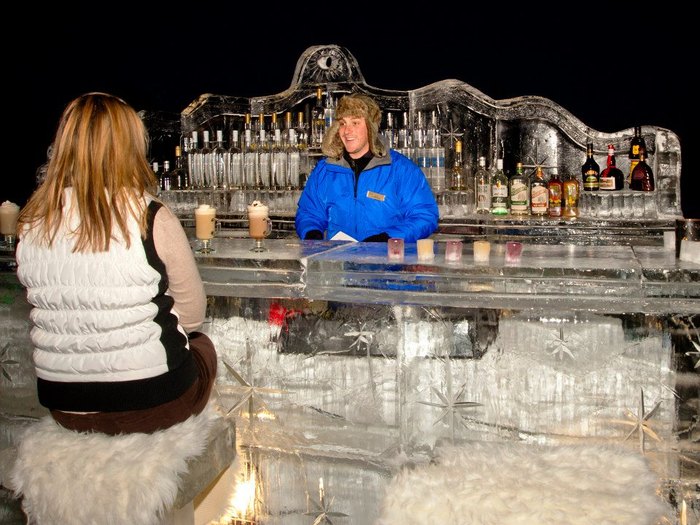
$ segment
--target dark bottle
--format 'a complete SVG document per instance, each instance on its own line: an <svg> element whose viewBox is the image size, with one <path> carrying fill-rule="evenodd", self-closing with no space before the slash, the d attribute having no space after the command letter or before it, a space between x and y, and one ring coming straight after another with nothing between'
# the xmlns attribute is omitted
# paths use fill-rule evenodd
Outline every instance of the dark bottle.
<svg viewBox="0 0 700 525"><path fill-rule="evenodd" d="M606 168L601 172L599 182L599 190L615 191L624 189L624 175L622 171L616 167L615 154L615 149L613 144L608 144L608 155Z"/></svg>
<svg viewBox="0 0 700 525"><path fill-rule="evenodd" d="M651 192L655 190L655 184L653 172L650 166L645 161L646 154L643 150L640 154L639 160L633 169L631 178L630 187L631 190L640 191Z"/></svg>
<svg viewBox="0 0 700 525"><path fill-rule="evenodd" d="M162 191L167 191L171 190L171 175L170 164L169 160L165 160L163 164L163 168L158 175L159 181L159 189Z"/></svg>
<svg viewBox="0 0 700 525"><path fill-rule="evenodd" d="M549 196L549 207L548 212L550 217L562 217L562 207L563 185L556 172L551 175L547 184Z"/></svg>
<svg viewBox="0 0 700 525"><path fill-rule="evenodd" d="M175 147L175 167L171 173L171 189L187 189L189 186L189 178L187 170L185 166L185 161L183 156L181 147L179 145Z"/></svg>
<svg viewBox="0 0 700 525"><path fill-rule="evenodd" d="M599 191L599 183L600 167L593 157L593 143L587 143L587 158L581 168L582 174L583 187L584 191Z"/></svg>
<svg viewBox="0 0 700 525"><path fill-rule="evenodd" d="M629 154L630 164L628 182L631 182L631 174L640 158L640 154L643 152L646 157L647 151L645 141L641 132L641 126L634 126L634 135L630 143Z"/></svg>

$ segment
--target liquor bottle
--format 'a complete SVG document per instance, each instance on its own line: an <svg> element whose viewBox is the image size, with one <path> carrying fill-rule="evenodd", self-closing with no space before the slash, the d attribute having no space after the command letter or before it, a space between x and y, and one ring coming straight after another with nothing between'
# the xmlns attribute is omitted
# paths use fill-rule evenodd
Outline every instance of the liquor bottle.
<svg viewBox="0 0 700 525"><path fill-rule="evenodd" d="M175 148L175 166L171 172L171 189L187 189L189 186L189 179L187 170L185 167L184 158L182 155L182 151L181 146L177 145Z"/></svg>
<svg viewBox="0 0 700 525"><path fill-rule="evenodd" d="M271 159L272 157L271 153L272 147L269 139L267 126L265 120L265 115L261 112L258 117L258 134L256 155L257 171L255 181L255 187L259 189L272 187L271 175L272 175Z"/></svg>
<svg viewBox="0 0 700 525"><path fill-rule="evenodd" d="M398 146L398 151L409 158L413 158L413 152L412 135L410 131L408 112L402 112L402 125L399 129L398 134L399 141Z"/></svg>
<svg viewBox="0 0 700 525"><path fill-rule="evenodd" d="M655 190L655 184L653 172L650 166L646 162L646 155L645 151L640 151L639 159L632 172L630 185L630 189L637 191L651 192Z"/></svg>
<svg viewBox="0 0 700 525"><path fill-rule="evenodd" d="M532 215L542 216L547 215L549 206L549 193L547 183L541 166L536 166L536 170L530 182L530 211Z"/></svg>
<svg viewBox="0 0 700 525"><path fill-rule="evenodd" d="M287 169L288 165L287 152L283 143L282 130L279 125L276 113L273 112L271 116L270 132L271 136L270 146L271 166L271 187L275 189L284 189L287 185Z"/></svg>
<svg viewBox="0 0 700 525"><path fill-rule="evenodd" d="M586 153L587 157L581 168L582 174L583 187L584 191L599 191L599 181L600 167L593 157L593 143L587 143Z"/></svg>
<svg viewBox="0 0 700 525"><path fill-rule="evenodd" d="M496 166L495 171L491 179L491 213L494 215L505 215L509 213L509 188L508 179L503 170L503 159L499 158L496 161Z"/></svg>
<svg viewBox="0 0 700 525"><path fill-rule="evenodd" d="M615 154L615 149L613 144L608 144L608 155L606 168L601 172L599 180L599 186L600 190L609 191L615 191L624 189L624 174L620 169L616 167Z"/></svg>
<svg viewBox="0 0 700 525"><path fill-rule="evenodd" d="M207 185L208 188L228 189L229 185L228 152L224 146L223 139L223 130L217 128L216 133L216 139L209 155L209 168L210 178Z"/></svg>
<svg viewBox="0 0 700 525"><path fill-rule="evenodd" d="M152 165L152 170L156 179L158 182L158 189L160 189L160 185L161 173L159 162L155 161L153 161L151 167Z"/></svg>
<svg viewBox="0 0 700 525"><path fill-rule="evenodd" d="M526 215L530 213L529 200L529 187L528 180L524 175L522 162L518 162L516 165L516 169L515 174L509 179L510 211L512 215Z"/></svg>
<svg viewBox="0 0 700 525"><path fill-rule="evenodd" d="M199 158L198 160L201 164L201 171L198 165L198 175L200 178L197 182L197 188L206 188L210 187L213 176L213 165L210 161L211 153L210 139L208 130L204 130L202 133L203 137L202 146L199 152Z"/></svg>
<svg viewBox="0 0 700 525"><path fill-rule="evenodd" d="M169 160L164 160L163 165L163 170L159 174L159 187L161 191L169 191L171 188L171 175L170 164Z"/></svg>
<svg viewBox="0 0 700 525"><path fill-rule="evenodd" d="M562 217L562 207L563 185L558 175L555 171L551 176L547 184L548 189L549 205L548 213L550 217Z"/></svg>
<svg viewBox="0 0 700 525"><path fill-rule="evenodd" d="M562 203L563 207L562 214L565 217L571 218L578 217L579 213L579 209L580 187L578 179L574 175L569 175L563 182L563 186Z"/></svg>
<svg viewBox="0 0 700 525"><path fill-rule="evenodd" d="M450 190L457 191L463 191L465 188L464 173L462 147L462 142L458 139L455 143L454 159L450 174Z"/></svg>
<svg viewBox="0 0 700 525"><path fill-rule="evenodd" d="M476 199L475 206L477 214L483 214L490 213L491 209L491 185L490 174L486 167L486 157L480 156L478 162L478 167L474 175L475 183L475 191Z"/></svg>
<svg viewBox="0 0 700 525"><path fill-rule="evenodd" d="M243 158L243 168L242 189L251 189L255 187L257 168L257 140L254 139L253 132L252 115L249 113L245 113L244 120L243 146L242 150Z"/></svg>
<svg viewBox="0 0 700 525"><path fill-rule="evenodd" d="M382 132L382 133L387 140L390 149L398 149L398 130L395 124L394 120L394 116L392 112L386 112L386 124Z"/></svg>
<svg viewBox="0 0 700 525"><path fill-rule="evenodd" d="M335 107L336 105L330 89L331 88L327 87L326 98L323 114L324 118L324 136L335 120Z"/></svg>
<svg viewBox="0 0 700 525"><path fill-rule="evenodd" d="M305 121L305 117L304 112L299 111L297 117L297 123L296 127L297 135L297 149L299 153L299 168L297 177L292 179L292 187L298 189L303 189L311 169L310 159L308 151L309 145L309 134L308 127Z"/></svg>
<svg viewBox="0 0 700 525"><path fill-rule="evenodd" d="M310 145L311 147L320 148L323 140L325 129L325 124L323 100L322 96L323 94L322 88L318 87L316 93L316 101L311 113L311 138Z"/></svg>
<svg viewBox="0 0 700 525"><path fill-rule="evenodd" d="M426 146L426 131L424 121L424 115L422 111L418 111L417 110L413 128L411 132L412 149L413 155L412 159L419 167L432 187L432 181L430 180L429 165L429 150Z"/></svg>
<svg viewBox="0 0 700 525"><path fill-rule="evenodd" d="M628 177L628 184L630 184L632 172L640 158L642 150L646 156L646 144L641 132L641 126L634 126L634 135L630 143L629 153L628 156L630 160L630 165Z"/></svg>
<svg viewBox="0 0 700 525"><path fill-rule="evenodd" d="M428 164L431 186L434 192L439 192L444 190L446 185L445 181L444 164L445 152L439 131L437 112L434 109L431 114L431 120L427 127L426 138L426 144Z"/></svg>
<svg viewBox="0 0 700 525"><path fill-rule="evenodd" d="M200 151L198 141L198 131L192 131L191 138L187 152L187 165L190 183L189 188L197 187L196 186L198 178L197 171L199 168L199 155Z"/></svg>
<svg viewBox="0 0 700 525"><path fill-rule="evenodd" d="M241 189L244 183L244 176L243 155L240 140L239 129L232 129L230 137L228 151L229 177L230 189Z"/></svg>

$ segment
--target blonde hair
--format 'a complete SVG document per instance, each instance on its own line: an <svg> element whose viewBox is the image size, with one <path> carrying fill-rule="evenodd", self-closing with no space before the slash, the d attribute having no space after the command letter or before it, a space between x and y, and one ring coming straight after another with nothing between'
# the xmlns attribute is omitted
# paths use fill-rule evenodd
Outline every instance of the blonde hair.
<svg viewBox="0 0 700 525"><path fill-rule="evenodd" d="M322 153L328 157L339 159L343 156L345 149L339 134L339 120L348 116L364 117L367 127L370 150L375 156L382 157L387 154L387 149L379 138L379 127L381 120L381 110L372 98L363 94L351 94L342 97L337 106L335 114L335 120L324 137L322 145Z"/></svg>
<svg viewBox="0 0 700 525"><path fill-rule="evenodd" d="M104 93L93 92L82 95L70 102L60 118L44 180L21 210L18 221L18 233L22 233L24 227L37 230L39 239L51 247L63 221L64 189L71 186L80 220L75 232L76 240L73 250L77 252L91 252L108 251L115 223L129 247L131 242L127 221L130 214L139 221L141 236L145 236L147 218L145 196L147 189L156 186L157 181L147 159L149 139L145 126L135 110L120 98Z"/></svg>

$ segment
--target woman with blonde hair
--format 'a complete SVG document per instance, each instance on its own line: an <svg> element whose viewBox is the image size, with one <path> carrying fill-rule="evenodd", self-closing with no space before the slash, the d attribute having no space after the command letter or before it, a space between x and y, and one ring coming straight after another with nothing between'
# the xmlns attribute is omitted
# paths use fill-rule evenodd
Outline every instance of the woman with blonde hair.
<svg viewBox="0 0 700 525"><path fill-rule="evenodd" d="M429 184L420 168L408 158L396 151L388 148L379 132L381 110L372 98L363 94L351 94L341 98L336 109L335 121L324 137L322 151L325 157L318 162L308 179L299 201L295 221L297 234L302 239L330 239L340 232L364 242L385 242L392 237L403 238L407 243L428 237L437 230L439 214L436 201Z"/></svg>
<svg viewBox="0 0 700 525"><path fill-rule="evenodd" d="M18 220L17 273L33 308L31 318L34 325L31 335L39 401L60 425L71 430L99 432L111 435L139 432L149 433L166 429L204 410L216 375L216 353L210 338L198 331L204 320L207 297L186 235L177 217L148 191L157 184L147 159L148 133L136 111L120 98L96 91L77 97L63 110L43 180L21 212Z"/></svg>

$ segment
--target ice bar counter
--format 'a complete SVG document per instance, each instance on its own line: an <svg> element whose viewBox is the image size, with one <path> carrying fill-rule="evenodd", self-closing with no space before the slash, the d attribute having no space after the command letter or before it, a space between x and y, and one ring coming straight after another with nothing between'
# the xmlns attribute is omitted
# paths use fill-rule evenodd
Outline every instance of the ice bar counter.
<svg viewBox="0 0 700 525"><path fill-rule="evenodd" d="M204 200L216 206L220 228L212 242L215 252L195 255L208 297L207 331L221 357L215 390L235 432L235 454L241 465L234 482L249 489L249 501L231 523L251 525L330 523L366 525L379 521L388 489L406 464L419 469L430 464L435 450L454 445L476 460L478 450L496 451L499 445L535 451L573 446L610 447L643 459L658 478L658 491L670 507L664 523L684 525L699 521L700 454L698 448L700 412L700 263L681 260L663 245L663 235L680 215L680 149L677 137L669 130L645 126L659 185L641 211L600 217L590 214L575 221L481 217L455 207L454 194L436 184L442 217L432 260L418 260L416 243L406 243L402 260L388 260L387 244L298 240L291 227L296 189L234 187L167 190L162 195L180 215L196 250L191 210ZM592 140L600 152L611 141L623 152L632 131L608 134L592 130L557 105L537 97L495 102L462 82L448 81L405 93L367 87L352 56L338 46L318 46L301 56L291 89L274 96L245 99L206 94L183 111L177 134L234 121L245 113L268 114L303 105L316 86L332 85L336 92L363 91L377 97L383 108L413 114L425 108L440 108L447 141L458 130L468 130L490 159L530 157L534 163L556 164L563 173L579 171L583 144ZM0 419L2 423L2 448L7 457L21 426L45 414L36 401L29 335L29 307L8 255L1 275ZM277 197L276 234L264 241L265 252L252 252L241 207L254 196L270 204ZM522 504L517 491L530 475L506 482L505 469L492 468L489 481L499 484L482 498L511 493L511 508ZM605 512L604 496L616 498L623 507L639 505L630 479L600 493L599 510ZM474 240L489 241L488 261L474 260ZM446 260L447 242L462 241L462 258ZM613 460L603 468L607 480L624 467ZM220 454L210 455L213 471L221 469ZM518 241L521 253L510 253L507 243ZM411 504L429 496L416 489ZM572 488L583 505L583 488ZM556 466L542 478L554 477Z"/></svg>

